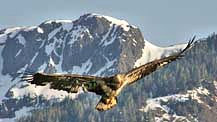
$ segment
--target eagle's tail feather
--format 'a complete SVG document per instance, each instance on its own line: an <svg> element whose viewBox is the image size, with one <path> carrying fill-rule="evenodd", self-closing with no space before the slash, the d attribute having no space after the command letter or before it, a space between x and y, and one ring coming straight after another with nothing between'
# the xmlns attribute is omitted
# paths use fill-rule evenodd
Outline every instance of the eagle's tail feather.
<svg viewBox="0 0 217 122"><path fill-rule="evenodd" d="M106 97L102 97L96 106L96 109L100 111L104 111L112 108L117 104L117 97L108 97L110 98Z"/></svg>

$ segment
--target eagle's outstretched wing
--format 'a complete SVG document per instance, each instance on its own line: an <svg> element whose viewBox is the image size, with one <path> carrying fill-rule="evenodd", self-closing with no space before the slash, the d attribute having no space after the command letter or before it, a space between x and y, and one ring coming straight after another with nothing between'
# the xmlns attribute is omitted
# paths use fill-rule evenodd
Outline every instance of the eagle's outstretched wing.
<svg viewBox="0 0 217 122"><path fill-rule="evenodd" d="M77 93L80 87L84 88L83 90L87 90L85 88L88 88L89 91L94 90L96 89L94 85L95 83L96 85L96 81L102 81L103 79L102 77L90 76L83 75L71 74L52 74L40 73L36 73L32 75L26 75L22 77L22 79L29 82L29 83L43 86L49 84L50 84L50 88L53 89L62 90L66 91L70 93Z"/></svg>
<svg viewBox="0 0 217 122"><path fill-rule="evenodd" d="M186 47L180 52L171 56L165 57L161 59L158 59L143 65L139 67L133 69L125 74L125 80L129 83L127 84L131 84L144 77L155 71L160 68L182 57L183 57L183 53L191 47L195 39L195 35L188 43Z"/></svg>
<svg viewBox="0 0 217 122"><path fill-rule="evenodd" d="M51 89L63 90L68 92L69 93L76 93L80 90L78 89L81 88L85 91L93 92L102 97L96 106L96 109L100 111L111 109L113 107L117 104L117 99L114 95L116 84L113 79L113 77L103 77L89 76L73 74L50 74L40 73L36 73L32 75L27 75L23 77L24 82L25 81L28 81L29 83L39 85L41 86L49 84Z"/></svg>
<svg viewBox="0 0 217 122"><path fill-rule="evenodd" d="M97 105L96 104L96 109L100 111L111 109L113 107L117 104L117 99L115 95L115 89L117 82L116 84L112 77L103 77L89 76L73 74L50 74L40 73L36 73L32 75L27 75L23 77L24 82L25 81L28 81L29 83L39 85L41 86L49 84L51 89L63 90L68 92L69 93L77 93L79 90L79 88L83 88L84 91L87 91L96 93L96 94L101 96L101 98Z"/></svg>

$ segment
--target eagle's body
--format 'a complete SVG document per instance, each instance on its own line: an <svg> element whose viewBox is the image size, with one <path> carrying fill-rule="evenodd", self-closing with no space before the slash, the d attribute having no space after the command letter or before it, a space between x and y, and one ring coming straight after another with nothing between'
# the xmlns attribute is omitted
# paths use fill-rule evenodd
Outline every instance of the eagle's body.
<svg viewBox="0 0 217 122"><path fill-rule="evenodd" d="M42 85L50 84L50 88L54 89L63 90L64 90L70 93L77 93L79 89L79 88L83 88L84 91L93 92L102 97L98 104L97 103L96 109L101 111L110 109L116 105L117 103L117 97L125 86L129 85L148 75L153 72L171 62L176 60L183 56L182 54L188 49L190 48L195 38L191 39L188 44L185 49L184 49L180 52L171 56L156 60L153 61L136 68L132 69L132 70L126 73L118 74L115 75L110 77L103 77L89 76L73 74L53 74L37 73L31 76L25 77L24 80L28 80L31 84Z"/></svg>

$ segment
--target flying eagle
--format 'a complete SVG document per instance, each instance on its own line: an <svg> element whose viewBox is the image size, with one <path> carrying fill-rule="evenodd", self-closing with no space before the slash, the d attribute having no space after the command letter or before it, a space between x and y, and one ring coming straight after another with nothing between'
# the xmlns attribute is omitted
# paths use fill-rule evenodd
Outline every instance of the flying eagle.
<svg viewBox="0 0 217 122"><path fill-rule="evenodd" d="M183 53L191 47L194 41L195 37L193 37L188 43L186 47L181 51L171 56L166 57L152 61L139 67L135 68L131 70L126 73L122 73L118 74L108 77L102 77L92 76L73 74L54 74L36 73L32 75L27 75L23 77L23 80L27 80L29 83L39 85L45 85L50 84L50 88L52 89L63 90L68 92L69 93L77 93L81 87L84 91L93 92L101 96L101 98L95 108L100 111L103 111L108 110L114 107L117 103L117 96L119 95L123 88L139 80L160 68L184 56Z"/></svg>

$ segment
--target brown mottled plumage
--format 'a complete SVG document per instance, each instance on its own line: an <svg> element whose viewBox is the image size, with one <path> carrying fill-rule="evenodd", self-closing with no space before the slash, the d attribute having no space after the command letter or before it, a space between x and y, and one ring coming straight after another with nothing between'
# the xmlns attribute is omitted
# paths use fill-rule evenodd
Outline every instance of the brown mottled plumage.
<svg viewBox="0 0 217 122"><path fill-rule="evenodd" d="M83 88L84 91L93 92L97 94L98 95L102 96L99 102L96 107L97 110L102 111L110 109L116 105L117 103L117 97L125 86L129 85L139 80L160 68L173 61L182 57L184 52L191 47L195 38L195 37L191 40L190 40L185 49L184 49L180 52L171 56L170 56L150 62L139 67L133 69L126 73L121 74L117 74L113 76L109 77L103 77L89 76L73 74L53 74L37 73L31 76L24 76L23 80L27 80L28 81L32 84L41 85L45 85L49 83L50 83L51 90L52 89L64 90L70 93L77 93L79 88Z"/></svg>

